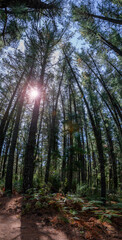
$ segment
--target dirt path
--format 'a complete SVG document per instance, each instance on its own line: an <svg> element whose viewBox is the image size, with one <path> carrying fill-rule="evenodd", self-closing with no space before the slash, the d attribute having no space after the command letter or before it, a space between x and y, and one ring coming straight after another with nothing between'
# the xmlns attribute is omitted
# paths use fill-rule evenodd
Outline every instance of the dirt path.
<svg viewBox="0 0 122 240"><path fill-rule="evenodd" d="M31 212L34 208L27 214L23 214L22 210L22 206L24 202L22 196L15 196L11 197L0 197L0 240L86 240L84 239L91 240L118 240L122 239L122 234L121 230L122 218L115 218L114 222L108 223L110 222L101 222L94 214L89 211L85 213L81 211L78 216L79 216L79 220L75 220L73 224L70 220L70 223L64 222L64 216L58 213L58 211L54 208L53 204L54 200L52 203L53 208L49 207L48 210L42 208L41 210L36 210L36 212ZM68 201L66 206L71 205L71 201ZM66 217L71 220L69 215Z"/></svg>
<svg viewBox="0 0 122 240"><path fill-rule="evenodd" d="M73 240L78 239L77 237L73 236L68 236L68 234L60 230L57 230L51 226L50 225L48 219L40 217L34 214L25 216L21 216L21 207L22 197L18 196L10 198L5 197L0 199L0 240ZM68 229L67 228L67 232L68 232Z"/></svg>

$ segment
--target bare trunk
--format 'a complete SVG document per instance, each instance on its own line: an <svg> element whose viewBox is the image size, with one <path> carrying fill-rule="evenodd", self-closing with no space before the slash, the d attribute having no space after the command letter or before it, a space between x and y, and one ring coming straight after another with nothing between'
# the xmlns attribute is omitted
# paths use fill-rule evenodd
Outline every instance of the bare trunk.
<svg viewBox="0 0 122 240"><path fill-rule="evenodd" d="M25 89L20 99L18 106L16 119L13 133L10 149L8 161L7 170L6 177L5 186L5 190L7 191L12 192L12 183L13 173L14 157L15 149L18 135L19 129L20 120L22 111L23 103L24 103Z"/></svg>
<svg viewBox="0 0 122 240"><path fill-rule="evenodd" d="M65 54L65 57L70 68L74 78L78 86L82 96L83 96L84 100L89 116L92 126L94 134L96 141L97 148L99 156L100 167L101 179L101 198L104 204L105 204L106 200L106 188L105 171L105 161L103 151L102 143L101 132L98 126L96 126L94 119L91 112L87 101L85 97L82 89L79 83L73 70L69 60L66 54L67 53L63 53Z"/></svg>
<svg viewBox="0 0 122 240"><path fill-rule="evenodd" d="M39 113L40 103L40 95L35 101L32 117L29 133L28 142L26 148L24 162L23 182L23 191L25 192L29 189L33 187L33 178L34 164L34 160L35 156L34 153L36 141L37 125Z"/></svg>

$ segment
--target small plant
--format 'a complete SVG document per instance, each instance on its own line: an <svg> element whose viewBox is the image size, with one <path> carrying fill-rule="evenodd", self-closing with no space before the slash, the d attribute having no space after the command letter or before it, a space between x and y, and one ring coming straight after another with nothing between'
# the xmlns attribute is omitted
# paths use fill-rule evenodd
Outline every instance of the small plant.
<svg viewBox="0 0 122 240"><path fill-rule="evenodd" d="M22 179L18 180L16 180L13 185L13 188L16 192L21 193L22 191Z"/></svg>
<svg viewBox="0 0 122 240"><path fill-rule="evenodd" d="M42 203L41 205L40 201L37 201L35 204L35 208L37 209L41 209L42 207Z"/></svg>
<svg viewBox="0 0 122 240"><path fill-rule="evenodd" d="M60 220L65 223L69 223L69 219L68 218L64 216L60 216L59 218L59 222Z"/></svg>
<svg viewBox="0 0 122 240"><path fill-rule="evenodd" d="M115 204L112 206L116 209L121 209L122 211L122 202L120 202Z"/></svg>
<svg viewBox="0 0 122 240"><path fill-rule="evenodd" d="M31 203L26 203L25 207L25 211L28 212L30 211L31 207Z"/></svg>
<svg viewBox="0 0 122 240"><path fill-rule="evenodd" d="M109 193L108 196L107 196L109 201L118 201L119 195L116 193Z"/></svg>
<svg viewBox="0 0 122 240"><path fill-rule="evenodd" d="M89 195L89 190L90 192L89 188L90 187L86 184L82 185L77 185L76 190L76 194L81 197L85 197L85 196Z"/></svg>
<svg viewBox="0 0 122 240"><path fill-rule="evenodd" d="M31 203L28 202L22 206L22 210L21 214L24 215L27 213L29 213L31 209L32 208Z"/></svg>
<svg viewBox="0 0 122 240"><path fill-rule="evenodd" d="M33 188L31 188L27 190L27 194L31 195L33 192Z"/></svg>
<svg viewBox="0 0 122 240"><path fill-rule="evenodd" d="M94 205L99 207L99 206L103 205L103 202L101 201L95 200L91 200L93 201L89 201L89 205Z"/></svg>
<svg viewBox="0 0 122 240"><path fill-rule="evenodd" d="M54 171L50 177L51 189L51 190L52 193L56 193L60 191L59 190L61 187L61 181L59 175L55 172Z"/></svg>
<svg viewBox="0 0 122 240"><path fill-rule="evenodd" d="M70 211L70 214L75 215L79 214L78 213L77 211L70 209L69 213Z"/></svg>
<svg viewBox="0 0 122 240"><path fill-rule="evenodd" d="M4 187L4 181L2 180L0 180L0 190L3 191Z"/></svg>

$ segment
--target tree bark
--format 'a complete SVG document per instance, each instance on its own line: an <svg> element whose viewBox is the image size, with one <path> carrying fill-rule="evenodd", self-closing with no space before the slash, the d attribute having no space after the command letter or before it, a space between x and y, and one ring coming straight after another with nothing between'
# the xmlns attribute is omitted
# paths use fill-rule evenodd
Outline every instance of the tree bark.
<svg viewBox="0 0 122 240"><path fill-rule="evenodd" d="M103 151L102 143L101 132L98 126L96 126L94 119L90 110L89 106L82 89L79 83L73 70L69 60L65 52L64 51L65 57L66 59L71 71L74 78L82 95L87 109L91 123L93 130L96 141L97 148L99 156L100 167L101 179L101 199L103 202L104 205L106 202L106 188L105 171L105 161Z"/></svg>
<svg viewBox="0 0 122 240"><path fill-rule="evenodd" d="M23 191L24 193L29 189L33 187L33 180L34 162L34 157L35 157L34 153L36 141L37 125L39 113L40 103L41 100L40 95L35 101L32 117L29 133L28 142L26 148L25 156L24 161L23 181Z"/></svg>
<svg viewBox="0 0 122 240"><path fill-rule="evenodd" d="M55 155L56 145L56 134L55 129L56 131L55 127L56 129L56 115L58 103L61 87L61 86L63 79L63 74L62 72L62 76L60 81L58 90L56 98L56 100L55 104L53 100L53 105L54 105L53 107L52 118L50 126L49 142L48 153L48 154L46 166L45 178L45 182L48 183L49 177L50 166L51 160L51 154L54 153ZM55 163L55 169L56 167L56 161ZM63 71L64 73L64 70ZM55 159L54 160L55 162Z"/></svg>
<svg viewBox="0 0 122 240"><path fill-rule="evenodd" d="M63 127L63 133L64 131L63 136L63 154L62 163L61 176L61 180L63 183L63 187L64 185L65 180L66 168L65 170L66 166L66 133L65 122L66 120L65 111L63 97L61 94L62 107L63 111L63 122L64 120Z"/></svg>
<svg viewBox="0 0 122 240"><path fill-rule="evenodd" d="M56 1L53 1L53 3L48 4L44 2L37 0L32 1L34 0L17 0L16 2L17 6L20 5L20 6L23 5L29 8L40 9L55 9L56 7ZM0 6L0 8L10 8L14 6L15 6L15 1L13 0L3 0L5 1L1 1Z"/></svg>
<svg viewBox="0 0 122 240"><path fill-rule="evenodd" d="M109 22L116 24L122 25L122 20L120 19L116 19L104 16L102 16L94 14L87 12L83 12L82 10L80 14L80 9L78 9L78 18L75 20L78 21L82 18L82 16L86 17L86 19L94 17L92 18L94 18Z"/></svg>
<svg viewBox="0 0 122 240"><path fill-rule="evenodd" d="M1 155L3 146L4 142L4 141L8 127L11 119L15 110L16 106L18 102L18 98L17 98L12 109L10 114L8 118L3 132L0 137L0 157Z"/></svg>
<svg viewBox="0 0 122 240"><path fill-rule="evenodd" d="M20 99L18 106L16 118L15 125L14 127L12 139L10 149L8 161L6 177L5 184L5 190L10 192L11 194L12 192L12 183L13 173L14 157L15 149L18 135L19 129L20 120L23 106L25 93L26 91L26 90L25 88Z"/></svg>
<svg viewBox="0 0 122 240"><path fill-rule="evenodd" d="M2 179L3 179L5 175L6 161L7 163L8 151L10 146L11 138L13 130L14 123L13 125L12 123L11 133L10 131L9 139L7 139L6 147L4 161L3 162L2 175Z"/></svg>
<svg viewBox="0 0 122 240"><path fill-rule="evenodd" d="M8 119L10 109L15 96L21 82L23 78L25 72L24 70L18 82L12 95L7 108L3 117L1 121L0 128L0 134L1 138L0 136L0 143L2 139L2 137L4 134L4 130L6 123ZM1 146L1 142L0 144Z"/></svg>

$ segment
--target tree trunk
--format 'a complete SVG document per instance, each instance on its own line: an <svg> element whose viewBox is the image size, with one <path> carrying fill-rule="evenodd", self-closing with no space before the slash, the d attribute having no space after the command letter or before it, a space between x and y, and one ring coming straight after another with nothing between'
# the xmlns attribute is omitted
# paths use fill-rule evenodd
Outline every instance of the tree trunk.
<svg viewBox="0 0 122 240"><path fill-rule="evenodd" d="M7 108L4 115L2 121L1 119L0 130L0 136L3 134L4 128L8 118L9 112L10 109L15 96L21 82L23 78L25 71L24 71L21 76L16 86L14 91L10 100Z"/></svg>
<svg viewBox="0 0 122 240"><path fill-rule="evenodd" d="M15 174L15 180L18 180L18 166L19 156L18 145L17 148L16 157L16 161Z"/></svg>
<svg viewBox="0 0 122 240"><path fill-rule="evenodd" d="M33 178L34 164L34 160L35 156L34 153L36 141L37 125L39 113L40 103L41 100L40 95L35 101L34 108L33 110L31 123L29 133L28 141L25 152L24 164L23 179L23 191L24 193L29 189L33 187Z"/></svg>
<svg viewBox="0 0 122 240"><path fill-rule="evenodd" d="M6 161L7 163L8 151L10 146L11 138L13 130L13 124L12 126L9 138L7 141L6 146L5 156L4 159L2 173L2 179L3 179L5 175Z"/></svg>
<svg viewBox="0 0 122 240"><path fill-rule="evenodd" d="M11 119L15 110L16 106L18 102L18 99L20 98L17 98L14 105L8 118L3 132L2 133L0 137L0 157L1 155L2 149L4 142L4 141L8 127Z"/></svg>
<svg viewBox="0 0 122 240"><path fill-rule="evenodd" d="M63 154L62 163L61 176L61 180L63 183L64 186L65 178L65 174L66 168L65 170L66 166L66 135L65 120L66 122L65 112L64 103L62 95L61 96L62 103L63 115L63 122L64 120L63 129L63 133L64 131L63 136Z"/></svg>
<svg viewBox="0 0 122 240"><path fill-rule="evenodd" d="M85 12L81 11L80 13L80 9L75 9L78 10L76 13L78 17L76 20L77 21L81 20L82 16L86 17L86 19L94 17L92 18L94 18L109 22L116 24L122 25L122 20L120 19L108 18L110 17L97 15L87 12ZM80 15L81 13L81 17Z"/></svg>
<svg viewBox="0 0 122 240"><path fill-rule="evenodd" d="M80 91L82 96L83 96L84 100L89 116L92 126L94 134L96 141L97 148L99 156L100 167L101 179L101 199L105 205L106 202L106 188L105 171L105 163L103 151L102 142L101 134L100 130L98 126L96 126L94 119L90 110L89 106L82 89L79 83L73 70L69 60L65 52L64 51L65 57L66 59L71 71L76 82Z"/></svg>
<svg viewBox="0 0 122 240"><path fill-rule="evenodd" d="M20 120L23 106L25 94L26 92L26 87L23 92L19 102L18 105L17 113L16 118L15 125L14 127L12 139L10 149L8 161L6 177L5 186L5 190L10 192L11 194L12 192L12 183L13 173L14 157L15 149L18 135L19 129Z"/></svg>
<svg viewBox="0 0 122 240"><path fill-rule="evenodd" d="M102 42L112 50L119 55L122 56L122 51L114 45L109 41L103 37L100 33L95 32L95 31L88 28L89 32L95 35L96 37L96 34L99 38L101 42Z"/></svg>
<svg viewBox="0 0 122 240"><path fill-rule="evenodd" d="M53 104L52 119L50 126L49 142L48 153L47 161L46 166L45 178L45 182L48 183L49 177L50 166L51 160L51 156L53 152L54 156L54 159L55 171L56 169L55 152L56 148L56 128L55 130L56 126L56 115L58 103L61 87L62 82L63 78L63 74L62 72L62 76L60 81L58 90L56 98L56 100L55 104L53 99ZM63 71L64 73L64 68Z"/></svg>
<svg viewBox="0 0 122 240"><path fill-rule="evenodd" d="M55 2L48 4L44 2L37 0L34 1L32 0L27 1L29 0L17 0L16 2L17 6L20 5L20 6L23 5L29 8L40 9L55 9L56 7L56 6ZM5 1L1 1L0 6L0 8L10 8L14 6L15 6L15 1L13 0L3 0Z"/></svg>
<svg viewBox="0 0 122 240"><path fill-rule="evenodd" d="M72 188L73 172L73 137L72 133L73 135L72 124L72 104L71 93L71 89L69 85L69 113L70 117L69 130L69 144L70 148L69 153L69 164L68 168L69 167L68 182L68 191L71 192Z"/></svg>

